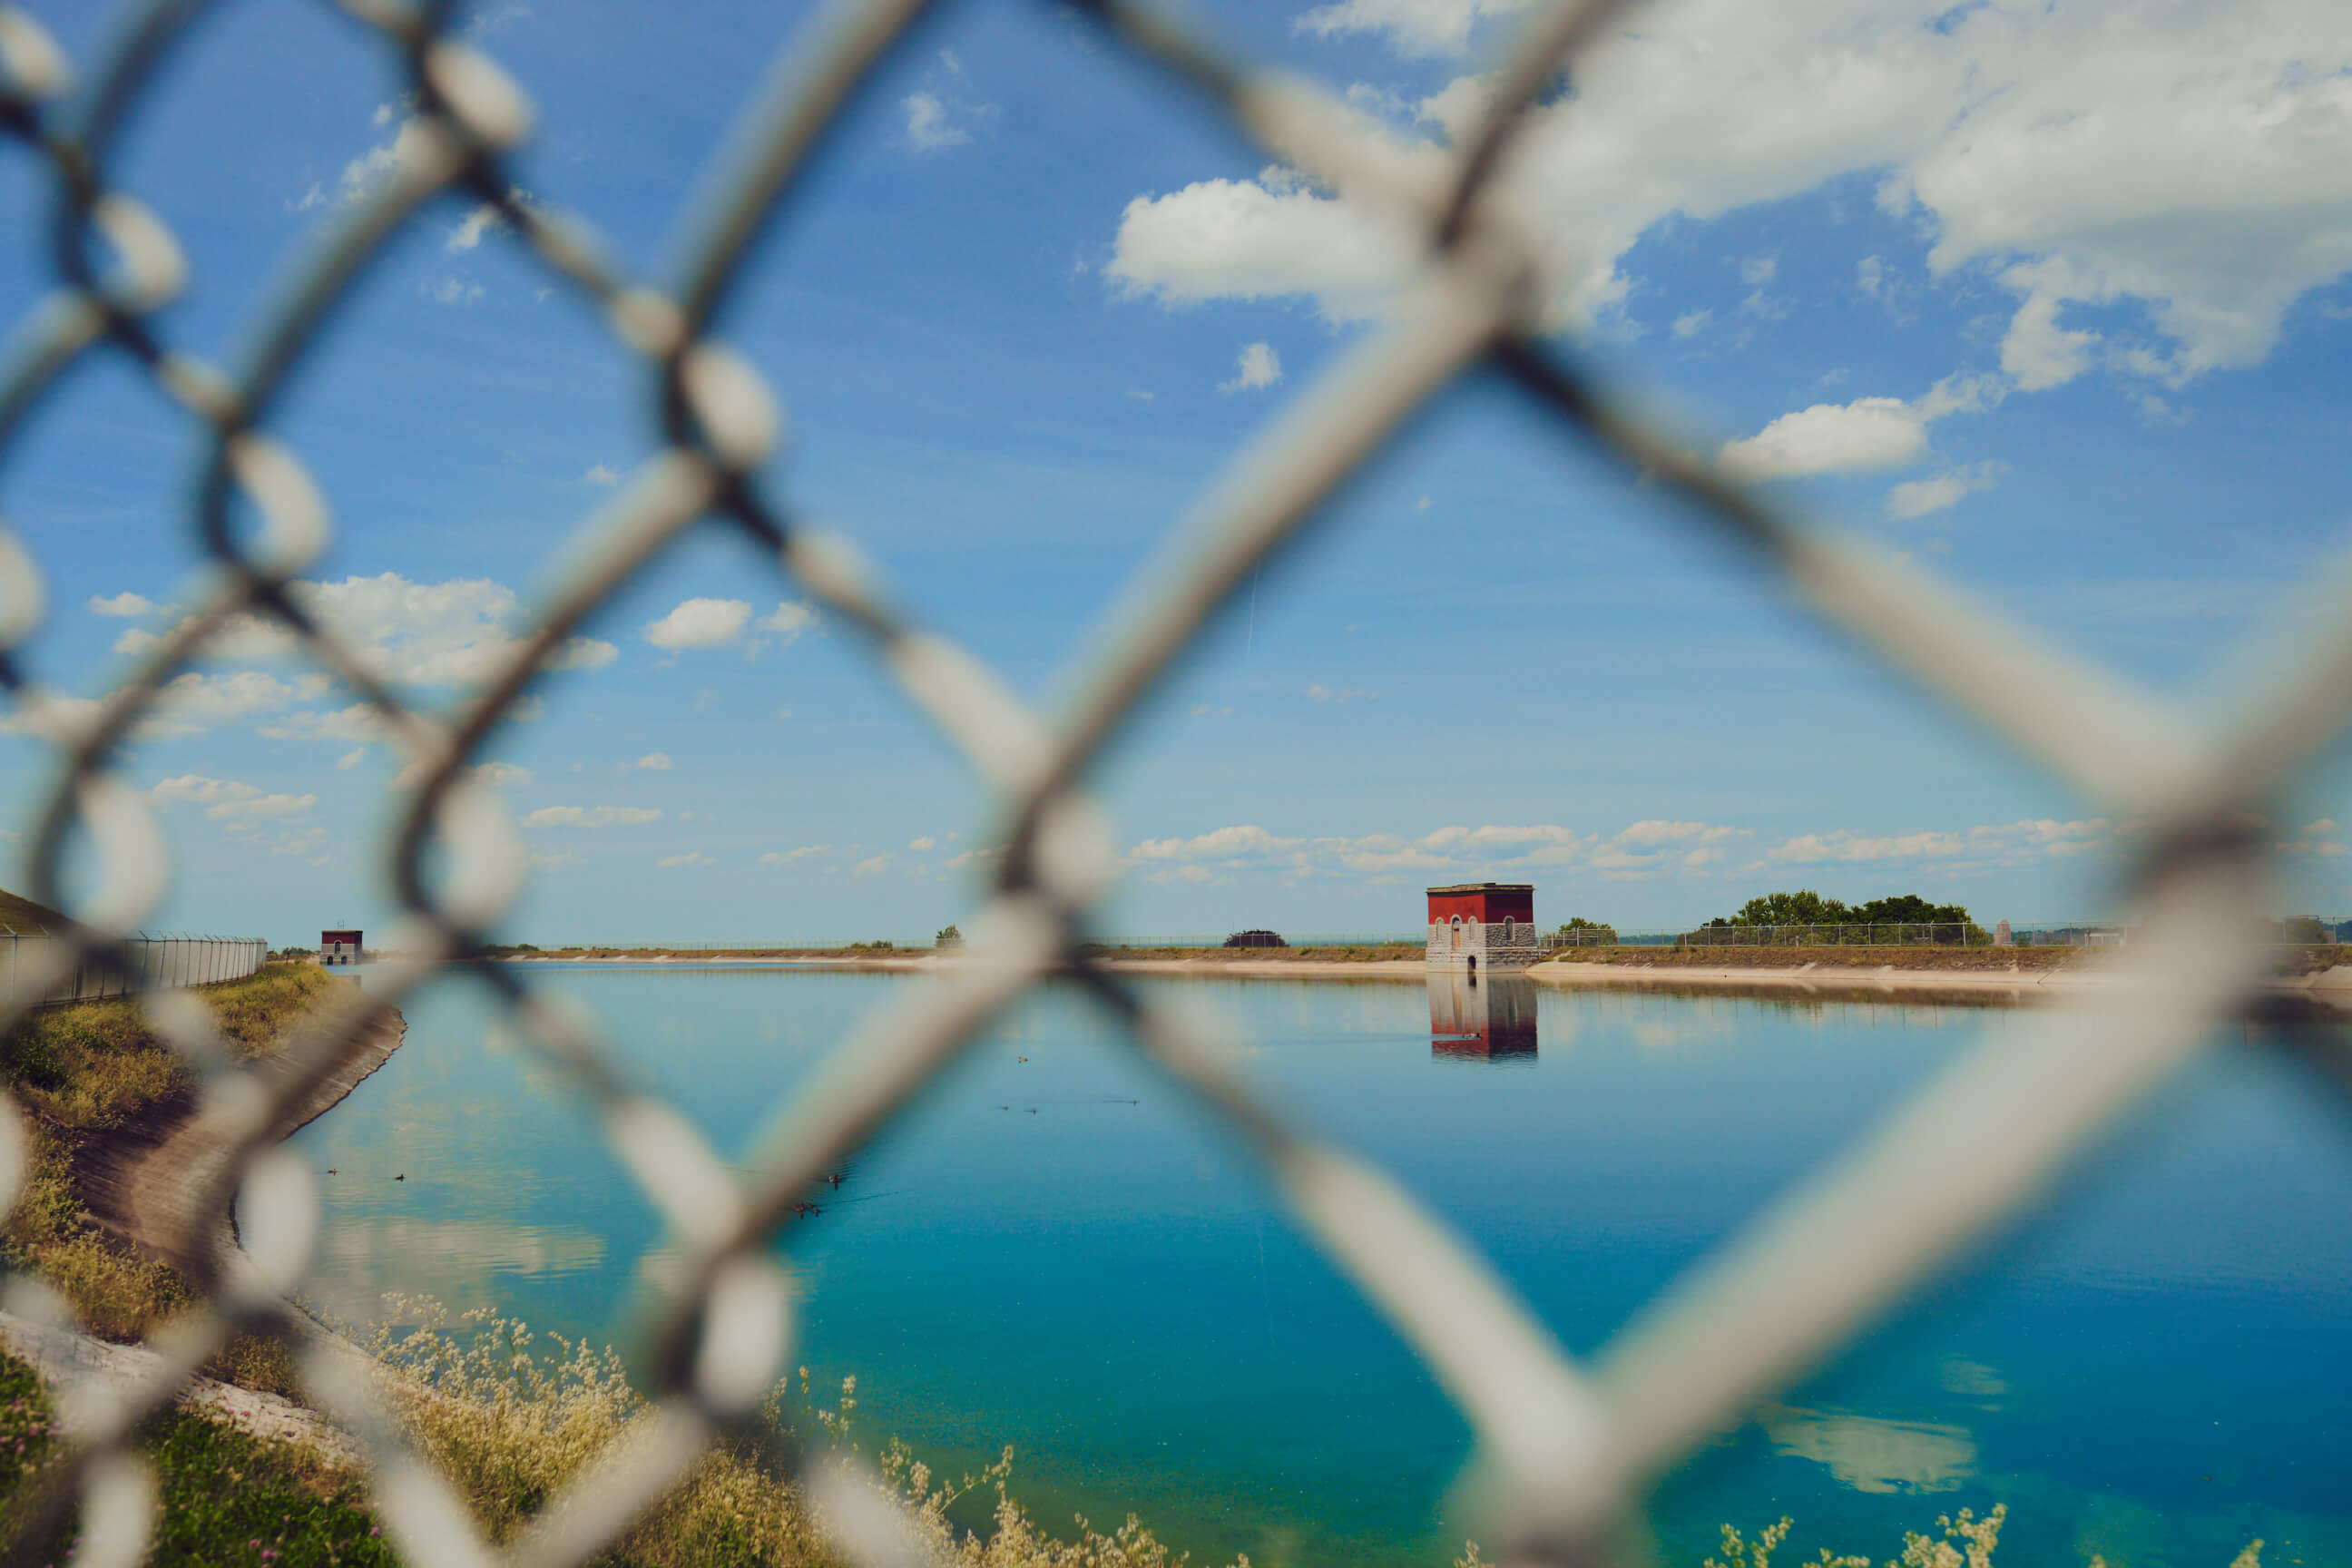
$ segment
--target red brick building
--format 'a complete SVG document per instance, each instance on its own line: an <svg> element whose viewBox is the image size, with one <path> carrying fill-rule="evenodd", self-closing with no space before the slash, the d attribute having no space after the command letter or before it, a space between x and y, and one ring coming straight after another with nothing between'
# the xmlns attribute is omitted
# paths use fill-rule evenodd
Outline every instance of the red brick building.
<svg viewBox="0 0 2352 1568"><path fill-rule="evenodd" d="M1525 968L1544 956L1534 922L1532 885L1488 883L1438 886L1427 889L1429 931L1428 963L1433 969L1462 969L1474 975L1483 971Z"/></svg>
<svg viewBox="0 0 2352 1568"><path fill-rule="evenodd" d="M320 950L320 962L324 965L343 964L357 964L362 957L362 931L356 929L322 931Z"/></svg>

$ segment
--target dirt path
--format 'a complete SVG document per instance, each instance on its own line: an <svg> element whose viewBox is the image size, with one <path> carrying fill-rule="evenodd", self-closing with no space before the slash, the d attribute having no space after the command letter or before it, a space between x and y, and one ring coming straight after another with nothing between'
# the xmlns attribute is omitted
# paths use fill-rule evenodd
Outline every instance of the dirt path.
<svg viewBox="0 0 2352 1568"><path fill-rule="evenodd" d="M200 1121L193 1094L159 1100L120 1126L89 1134L77 1153L73 1180L79 1198L102 1228L179 1268L198 1263L189 1248L192 1210L229 1152L216 1131ZM385 1062L404 1038L405 1021L396 1010L370 1026L359 1048L291 1107L275 1132L280 1142L330 1110ZM267 1086L289 1070L281 1058L265 1058L252 1067Z"/></svg>

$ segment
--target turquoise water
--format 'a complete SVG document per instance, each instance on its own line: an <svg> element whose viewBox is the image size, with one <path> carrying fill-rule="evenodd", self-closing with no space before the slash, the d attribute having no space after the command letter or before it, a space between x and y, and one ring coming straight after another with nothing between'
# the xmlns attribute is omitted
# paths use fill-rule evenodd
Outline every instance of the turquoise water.
<svg viewBox="0 0 2352 1568"><path fill-rule="evenodd" d="M1017 1449L1016 1489L1049 1524L1138 1513L1197 1559L1275 1564L1445 1563L1461 1546L1442 1512L1468 1436L1420 1369L1272 1205L1246 1156L1069 991L1026 1005L856 1161L793 1240L803 1289L803 1360L822 1383L856 1373L864 1436L900 1435L942 1471ZM2120 1129L2040 1213L1865 1342L1675 1477L1652 1509L1669 1561L1696 1563L1723 1523L1798 1517L1790 1561L1824 1545L1892 1558L1904 1531L1962 1506L2012 1505L2002 1563L2224 1563L2253 1535L2270 1564L2352 1560L2352 1117L2285 1063L2235 1048L2216 1053ZM1641 1302L1986 1029L2014 1027L2013 1014L1940 1008L1487 989L1476 1001L1418 983L1146 981L1220 1016L1262 1090L1299 1120L1381 1163L1474 1238L1573 1352L1590 1352ZM665 1270L656 1224L558 1074L515 1042L476 983L453 978L411 1006L405 1047L298 1143L320 1168L329 1223L312 1298L350 1321L384 1320L387 1291L499 1307L541 1327L623 1343ZM540 966L528 978L591 1009L638 1073L739 1158L773 1108L860 1017L912 980L856 973ZM1927 1145L1918 1159L1958 1165L1973 1150Z"/></svg>

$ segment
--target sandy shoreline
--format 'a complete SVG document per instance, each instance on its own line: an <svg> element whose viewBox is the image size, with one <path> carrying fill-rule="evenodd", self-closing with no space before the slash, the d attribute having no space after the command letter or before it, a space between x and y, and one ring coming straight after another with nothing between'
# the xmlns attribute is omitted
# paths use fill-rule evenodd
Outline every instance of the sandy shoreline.
<svg viewBox="0 0 2352 1568"><path fill-rule="evenodd" d="M2105 968L1962 969L1810 963L1775 967L1577 961L1543 963L1520 972L1538 983L1570 989L1674 988L1768 990L1801 994L1938 993L1996 1003L2098 994L2116 983ZM1211 958L1116 959L1103 960L1106 968L1122 973L1256 979L1423 981L1431 973L1423 959L1349 961L1315 959L1260 960ZM584 958L510 957L507 963L918 973L958 967L965 959L925 953L852 958L843 956L707 958L677 955ZM2262 986L2268 994L2308 998L2352 1009L2352 965L2338 965L2314 974L2271 979Z"/></svg>

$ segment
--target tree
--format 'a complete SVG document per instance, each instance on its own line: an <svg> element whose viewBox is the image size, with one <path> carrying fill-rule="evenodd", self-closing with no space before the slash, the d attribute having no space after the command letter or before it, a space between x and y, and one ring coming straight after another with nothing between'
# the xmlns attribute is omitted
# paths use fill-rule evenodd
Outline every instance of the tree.
<svg viewBox="0 0 2352 1568"><path fill-rule="evenodd" d="M935 947L943 948L961 945L963 939L962 934L958 927L952 923L939 931L935 936Z"/></svg>
<svg viewBox="0 0 2352 1568"><path fill-rule="evenodd" d="M1956 904L1935 905L1916 893L1881 897L1856 908L1807 889L1790 892L1775 892L1749 900L1733 917L1713 921L1710 925L1749 926L1970 924L1967 909Z"/></svg>
<svg viewBox="0 0 2352 1568"><path fill-rule="evenodd" d="M1853 911L1842 902L1807 889L1792 892L1777 892L1751 899L1726 923L1736 926L1765 926L1833 924L1845 923L1853 918Z"/></svg>
<svg viewBox="0 0 2352 1568"><path fill-rule="evenodd" d="M1941 905L1932 904L1917 894L1905 894L1874 900L1853 911L1852 919L1859 923L1878 924L1968 924L1970 919L1965 907L1953 904Z"/></svg>

